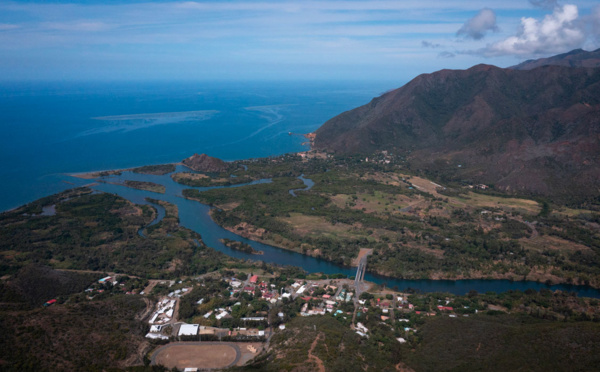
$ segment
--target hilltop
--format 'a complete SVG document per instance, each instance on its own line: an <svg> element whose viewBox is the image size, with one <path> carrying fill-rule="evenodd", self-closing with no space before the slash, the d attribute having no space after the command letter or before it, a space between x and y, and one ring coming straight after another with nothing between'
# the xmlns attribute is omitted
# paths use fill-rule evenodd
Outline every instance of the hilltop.
<svg viewBox="0 0 600 372"><path fill-rule="evenodd" d="M217 158L211 157L205 154L197 155L199 154L195 154L190 157L183 160L182 163L192 169L196 171L209 172L221 172L227 169L227 164L223 161Z"/></svg>

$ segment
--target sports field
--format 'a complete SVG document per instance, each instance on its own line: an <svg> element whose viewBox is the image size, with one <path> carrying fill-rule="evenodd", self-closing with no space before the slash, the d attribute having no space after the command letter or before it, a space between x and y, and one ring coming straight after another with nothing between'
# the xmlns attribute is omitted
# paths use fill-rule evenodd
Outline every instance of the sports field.
<svg viewBox="0 0 600 372"><path fill-rule="evenodd" d="M175 343L163 346L156 351L152 358L152 364L159 364L169 368L177 367L178 369L182 369L191 367L202 368L225 368L235 364L239 359L241 354L238 346L229 344L219 343L202 342L194 343L187 342L185 343Z"/></svg>

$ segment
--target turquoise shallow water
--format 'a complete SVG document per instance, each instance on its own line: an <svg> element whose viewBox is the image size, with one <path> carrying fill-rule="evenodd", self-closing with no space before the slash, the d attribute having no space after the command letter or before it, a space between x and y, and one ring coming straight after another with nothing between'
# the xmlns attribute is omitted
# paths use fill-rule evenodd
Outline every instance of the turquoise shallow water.
<svg viewBox="0 0 600 372"><path fill-rule="evenodd" d="M342 112L363 104L392 86L388 83L314 83L307 82L235 83L231 82L157 83L0 83L0 212L73 186L65 182L80 182L65 177L63 173L122 168L179 161L195 153L205 153L228 160L262 157L303 150L304 137L287 133L307 133L315 130L328 119Z"/></svg>

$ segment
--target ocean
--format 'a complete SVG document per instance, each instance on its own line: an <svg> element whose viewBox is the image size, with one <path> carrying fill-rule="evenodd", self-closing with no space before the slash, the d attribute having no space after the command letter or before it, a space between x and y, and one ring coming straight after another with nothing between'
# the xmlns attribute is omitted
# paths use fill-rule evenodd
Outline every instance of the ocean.
<svg viewBox="0 0 600 372"><path fill-rule="evenodd" d="M227 160L263 157L306 150L305 138L297 134L312 132L333 116L368 102L388 89L398 87L401 83L379 82L102 82L37 82L5 83L0 83L0 172L0 211L11 209L45 196L86 183L67 175L71 173L127 168L145 165L177 162L195 153L204 153Z"/></svg>

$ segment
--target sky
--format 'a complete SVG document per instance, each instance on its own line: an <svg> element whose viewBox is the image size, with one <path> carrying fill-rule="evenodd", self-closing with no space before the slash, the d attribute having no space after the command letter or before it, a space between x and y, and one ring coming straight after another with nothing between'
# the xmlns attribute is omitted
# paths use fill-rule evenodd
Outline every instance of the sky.
<svg viewBox="0 0 600 372"><path fill-rule="evenodd" d="M407 81L421 73L431 72L444 68L463 69L481 63L507 67L527 59L545 57L579 48L594 50L600 47L600 5L599 1L513 0L494 1L478 0L361 1L353 0L290 1L283 0L161 1L0 1L0 80L56 80L60 81L105 80L384 80Z"/></svg>

